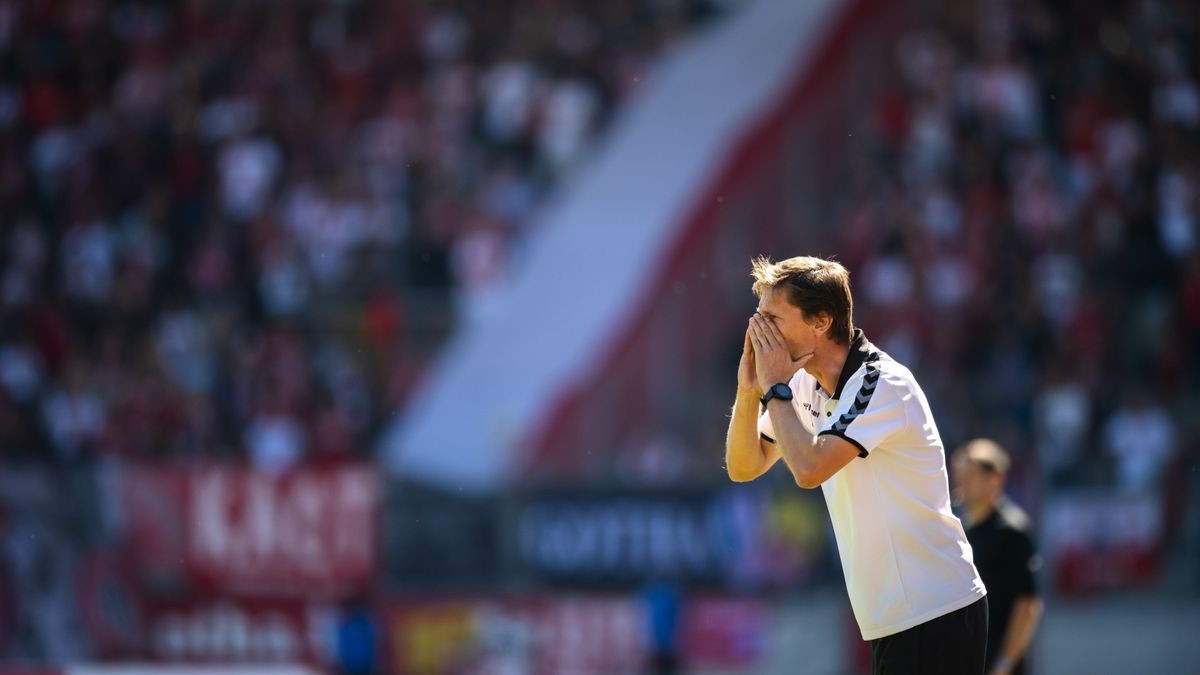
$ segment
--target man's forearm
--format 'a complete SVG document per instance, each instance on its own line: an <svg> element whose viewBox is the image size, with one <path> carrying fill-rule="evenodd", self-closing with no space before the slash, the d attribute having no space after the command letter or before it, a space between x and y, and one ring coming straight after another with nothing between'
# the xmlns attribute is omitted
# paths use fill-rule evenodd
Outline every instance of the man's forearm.
<svg viewBox="0 0 1200 675"><path fill-rule="evenodd" d="M814 436L805 429L790 402L772 400L768 405L772 426L776 433L775 440L781 456L798 483L803 487L808 487L805 477L811 474L815 468L814 443Z"/></svg>
<svg viewBox="0 0 1200 675"><path fill-rule="evenodd" d="M1041 614L1042 606L1041 600L1035 596L1022 596L1016 600L995 665L994 672L1005 673L1024 656L1031 641Z"/></svg>
<svg viewBox="0 0 1200 675"><path fill-rule="evenodd" d="M726 440L726 468L731 479L735 481L753 480L764 472L763 464L767 461L762 451L758 429L759 393L739 388L732 412Z"/></svg>

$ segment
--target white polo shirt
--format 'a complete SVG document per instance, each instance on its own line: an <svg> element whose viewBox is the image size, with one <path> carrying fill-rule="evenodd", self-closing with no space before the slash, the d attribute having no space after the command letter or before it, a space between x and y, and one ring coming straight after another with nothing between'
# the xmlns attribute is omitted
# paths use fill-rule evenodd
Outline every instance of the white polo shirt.
<svg viewBox="0 0 1200 675"><path fill-rule="evenodd" d="M860 455L822 484L837 543L850 599L864 641L894 634L971 604L987 593L973 563L972 551L960 522L951 510L944 448L925 396L909 370L875 348L858 329L832 398L822 391L814 376L800 369L789 382L794 395L792 406L807 430L814 435L834 434L858 446ZM775 442L770 415L764 412L758 426L765 440Z"/></svg>

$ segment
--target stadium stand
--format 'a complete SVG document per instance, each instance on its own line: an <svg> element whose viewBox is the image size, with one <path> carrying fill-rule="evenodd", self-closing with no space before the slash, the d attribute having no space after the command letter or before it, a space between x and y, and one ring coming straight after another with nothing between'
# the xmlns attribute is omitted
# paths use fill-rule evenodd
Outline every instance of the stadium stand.
<svg viewBox="0 0 1200 675"><path fill-rule="evenodd" d="M837 650L839 597L796 614L822 638L791 642L768 597L741 591L810 591L836 574L817 501L782 478L746 489L725 487L720 455L745 315L751 311L750 256L834 255L852 271L859 322L874 342L914 368L929 397L947 447L987 434L1014 453L1013 493L1042 523L1049 589L1064 594L1155 586L1164 576L1163 553L1198 535L1179 530L1195 503L1200 363L1192 354L1200 336L1200 5L1184 0L1024 1L740 0L220 0L0 0L0 663L90 673L88 662L297 663L352 672L431 672L520 651L546 671L633 670L644 649L642 600L679 623L682 662L712 672L746 672L768 659L768 640ZM640 200L612 210L629 218L608 229L586 200L618 200L626 188ZM575 305L536 306L537 288L588 271L553 294ZM557 348L553 361L524 382L521 358ZM1136 651L1129 670L1180 669ZM1145 612L1187 629L1155 596ZM596 263L621 266L618 287L593 270ZM487 399L474 410L454 406L464 390ZM658 577L730 595L682 593ZM562 252L591 258L574 267Z"/></svg>

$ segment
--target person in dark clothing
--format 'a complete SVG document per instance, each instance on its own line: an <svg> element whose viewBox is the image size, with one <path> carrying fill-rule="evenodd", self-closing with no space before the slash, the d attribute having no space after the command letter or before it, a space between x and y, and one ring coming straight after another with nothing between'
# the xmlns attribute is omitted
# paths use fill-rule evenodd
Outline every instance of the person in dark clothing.
<svg viewBox="0 0 1200 675"><path fill-rule="evenodd" d="M1027 515L1004 495L1004 485L1010 462L1008 455L996 442L986 439L976 439L966 444L955 453L953 464L956 502L964 512L967 536L974 553L974 562L988 590L989 612L986 672L990 675L1020 675L1026 672L1026 655L1042 611L1042 603L1037 591L1035 575L1039 562Z"/></svg>

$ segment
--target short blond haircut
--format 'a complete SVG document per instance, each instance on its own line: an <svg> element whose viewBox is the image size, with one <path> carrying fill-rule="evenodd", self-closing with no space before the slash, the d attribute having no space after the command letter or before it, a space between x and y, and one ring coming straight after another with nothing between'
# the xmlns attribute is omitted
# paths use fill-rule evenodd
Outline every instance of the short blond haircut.
<svg viewBox="0 0 1200 675"><path fill-rule="evenodd" d="M991 439L979 438L970 441L963 445L955 455L963 461L970 461L986 471L1003 475L1007 474L1011 465L1008 453L997 443Z"/></svg>
<svg viewBox="0 0 1200 675"><path fill-rule="evenodd" d="M853 304L849 280L849 271L837 262L809 256L795 257L773 263L769 258L760 256L752 261L753 292L760 298L768 288L785 288L788 302L801 310L807 319L824 312L831 317L832 323L828 336L839 344L849 344L853 338Z"/></svg>

